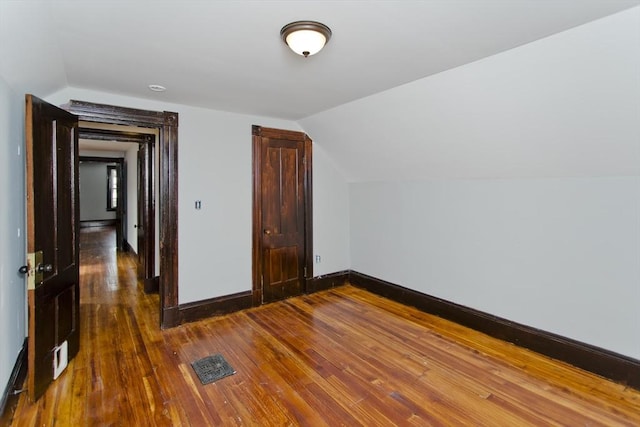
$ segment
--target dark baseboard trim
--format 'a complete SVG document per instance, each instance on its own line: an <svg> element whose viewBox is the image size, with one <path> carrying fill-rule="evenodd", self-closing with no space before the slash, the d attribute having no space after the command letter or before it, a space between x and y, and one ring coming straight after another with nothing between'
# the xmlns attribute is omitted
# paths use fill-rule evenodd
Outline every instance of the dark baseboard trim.
<svg viewBox="0 0 640 427"><path fill-rule="evenodd" d="M80 221L80 228L99 227L108 226L112 226L117 225L117 220L115 219L110 219L106 220L94 220Z"/></svg>
<svg viewBox="0 0 640 427"><path fill-rule="evenodd" d="M129 242L125 239L123 239L123 251L132 254L133 256L137 256L137 252L135 251Z"/></svg>
<svg viewBox="0 0 640 427"><path fill-rule="evenodd" d="M180 323L192 322L214 316L217 316L230 313L244 309L253 307L253 298L251 290L240 293L189 303L179 305L179 315Z"/></svg>
<svg viewBox="0 0 640 427"><path fill-rule="evenodd" d="M10 425L13 418L18 401L19 393L15 393L16 391L21 389L26 377L27 367L27 340L26 338L19 353L15 364L6 387L0 401L0 425Z"/></svg>
<svg viewBox="0 0 640 427"><path fill-rule="evenodd" d="M183 304L179 305L179 314L177 320L180 324L197 321L211 317L227 314L254 307L253 294L251 291L246 291L235 294L218 297L210 299ZM342 271L312 278L307 280L307 285L306 293L311 293L344 285L348 282L349 274L349 270Z"/></svg>
<svg viewBox="0 0 640 427"><path fill-rule="evenodd" d="M307 288L306 290L308 294L324 290L327 290L339 286L345 285L349 280L349 276L350 272L347 270L342 271L319 276L314 277L307 281Z"/></svg>
<svg viewBox="0 0 640 427"><path fill-rule="evenodd" d="M146 279L144 279L144 292L148 294L153 293L159 293L159 289L160 277L158 276L154 276L154 277Z"/></svg>
<svg viewBox="0 0 640 427"><path fill-rule="evenodd" d="M507 341L542 354L570 364L604 377L640 390L640 361L608 350L514 322L480 311L447 301L357 272L351 271L349 275L349 282L353 285L401 303L444 318L502 340Z"/></svg>
<svg viewBox="0 0 640 427"><path fill-rule="evenodd" d="M161 312L161 329L167 329L181 325L180 324L180 312L178 306L173 306L171 307L164 307Z"/></svg>

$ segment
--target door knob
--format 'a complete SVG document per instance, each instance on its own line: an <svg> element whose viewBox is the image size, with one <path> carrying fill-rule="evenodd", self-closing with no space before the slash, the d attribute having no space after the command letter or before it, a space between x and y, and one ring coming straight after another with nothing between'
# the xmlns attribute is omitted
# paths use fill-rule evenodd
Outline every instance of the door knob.
<svg viewBox="0 0 640 427"><path fill-rule="evenodd" d="M267 235L271 235L271 230L267 229L264 229L264 234Z"/></svg>
<svg viewBox="0 0 640 427"><path fill-rule="evenodd" d="M24 265L20 267L18 271L22 274L27 274L29 271L29 266L25 265Z"/></svg>

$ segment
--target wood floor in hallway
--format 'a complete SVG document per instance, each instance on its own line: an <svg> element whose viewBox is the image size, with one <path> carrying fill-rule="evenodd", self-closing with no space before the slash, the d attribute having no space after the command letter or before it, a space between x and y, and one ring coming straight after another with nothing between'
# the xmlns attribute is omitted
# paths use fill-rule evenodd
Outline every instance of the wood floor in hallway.
<svg viewBox="0 0 640 427"><path fill-rule="evenodd" d="M380 297L349 285L163 331L159 329L159 296L145 295L136 279L134 258L115 251L115 235L107 229L83 230L81 244L81 352L37 403L30 403L25 393L20 396L12 426L230 426L234 425L275 426L302 425L307 426L478 425L497 426L548 425L589 426L640 425L640 393L575 368ZM238 373L209 385L201 385L190 362L220 352Z"/></svg>

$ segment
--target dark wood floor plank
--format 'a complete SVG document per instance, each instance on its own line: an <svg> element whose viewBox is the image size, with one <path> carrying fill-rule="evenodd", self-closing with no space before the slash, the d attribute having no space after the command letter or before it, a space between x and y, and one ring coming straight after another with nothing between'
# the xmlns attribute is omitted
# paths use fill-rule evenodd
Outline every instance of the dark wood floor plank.
<svg viewBox="0 0 640 427"><path fill-rule="evenodd" d="M159 329L159 295L146 295L137 280L135 258L116 251L113 229L86 228L81 233L81 351L39 401L31 404L25 394L20 396L12 426L93 425L178 426L258 425L263 426L307 425L313 426L468 425L588 425L625 426L640 425L640 393L576 368L350 286L341 287L163 331ZM201 384L190 363L215 353L221 353L238 372L234 375L208 385Z"/></svg>

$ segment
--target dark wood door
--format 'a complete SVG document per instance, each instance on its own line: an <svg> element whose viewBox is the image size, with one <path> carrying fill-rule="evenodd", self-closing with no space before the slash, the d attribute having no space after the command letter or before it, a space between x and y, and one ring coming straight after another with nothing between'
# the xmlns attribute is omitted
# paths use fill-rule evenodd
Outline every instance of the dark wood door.
<svg viewBox="0 0 640 427"><path fill-rule="evenodd" d="M28 291L28 391L32 401L41 396L54 378L54 365L60 370L66 360L71 360L79 351L79 242L78 238L79 216L77 131L78 127L77 117L30 95L26 95L26 155L27 211Z"/></svg>
<svg viewBox="0 0 640 427"><path fill-rule="evenodd" d="M155 272L155 216L154 201L153 178L153 143L139 143L138 156L137 203L138 207L137 212L137 237L138 259L138 278L143 281L145 292L158 292L158 283L154 280ZM146 136L152 138L151 134Z"/></svg>
<svg viewBox="0 0 640 427"><path fill-rule="evenodd" d="M310 223L310 163L311 141L304 133L265 128L255 126L254 131L254 164L256 178L254 224L254 249L258 259L254 259L254 270L258 269L260 304L275 301L304 293L306 287L305 279L312 276L308 243L311 230Z"/></svg>

